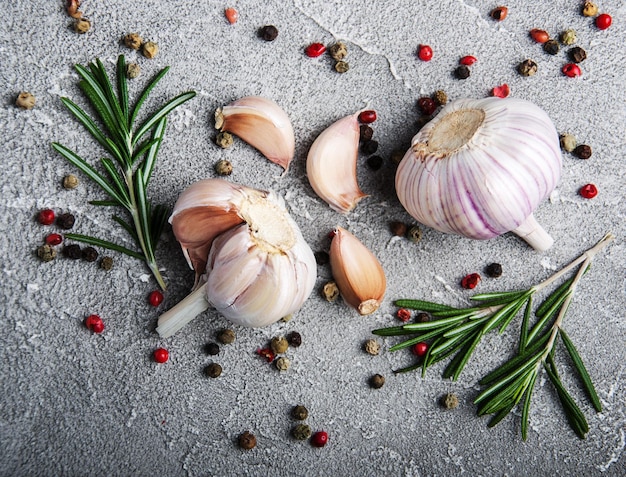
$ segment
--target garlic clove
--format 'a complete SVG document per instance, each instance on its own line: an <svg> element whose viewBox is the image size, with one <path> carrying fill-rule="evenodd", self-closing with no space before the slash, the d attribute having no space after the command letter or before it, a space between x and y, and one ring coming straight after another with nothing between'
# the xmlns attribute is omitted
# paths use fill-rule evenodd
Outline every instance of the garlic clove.
<svg viewBox="0 0 626 477"><path fill-rule="evenodd" d="M336 283L344 300L362 315L371 314L379 308L386 290L386 279L384 271L380 263L370 250L353 235L342 227L336 227L330 248L330 261L332 273Z"/></svg>
<svg viewBox="0 0 626 477"><path fill-rule="evenodd" d="M315 139L308 153L306 166L308 179L314 191L321 198L334 210L341 213L346 213L352 210L360 200L368 196L362 192L357 183L356 166L358 153L359 135L358 112L339 120L329 126Z"/></svg>
<svg viewBox="0 0 626 477"><path fill-rule="evenodd" d="M217 110L215 114L215 127L221 131L227 131L236 135L257 149L271 161L281 166L286 172L295 154L295 137L291 121L284 110L272 100L257 96L250 96L239 99Z"/></svg>

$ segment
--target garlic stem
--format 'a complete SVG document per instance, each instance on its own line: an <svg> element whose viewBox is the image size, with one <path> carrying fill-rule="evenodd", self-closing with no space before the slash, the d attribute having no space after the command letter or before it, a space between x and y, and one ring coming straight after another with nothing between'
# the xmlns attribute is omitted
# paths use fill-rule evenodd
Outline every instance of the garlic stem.
<svg viewBox="0 0 626 477"><path fill-rule="evenodd" d="M521 225L511 231L524 240L537 251L544 251L550 248L554 242L554 240L543 228L536 220L532 214L530 214Z"/></svg>
<svg viewBox="0 0 626 477"><path fill-rule="evenodd" d="M158 325L156 330L163 339L171 336L191 321L202 312L209 308L209 304L206 299L204 283L203 283L175 306L160 316L158 320Z"/></svg>

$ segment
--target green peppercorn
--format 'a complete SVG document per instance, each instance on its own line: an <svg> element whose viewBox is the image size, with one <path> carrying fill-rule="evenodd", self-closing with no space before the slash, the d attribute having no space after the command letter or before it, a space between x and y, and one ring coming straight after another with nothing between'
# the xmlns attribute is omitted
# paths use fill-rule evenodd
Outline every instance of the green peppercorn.
<svg viewBox="0 0 626 477"><path fill-rule="evenodd" d="M159 49L158 45L154 42L152 41L148 41L142 45L142 52L145 57L149 59L153 59L157 54L159 50Z"/></svg>
<svg viewBox="0 0 626 477"><path fill-rule="evenodd" d="M582 7L581 11L583 16L590 17L597 15L598 11L598 5L593 2L589 1L585 1L585 2Z"/></svg>
<svg viewBox="0 0 626 477"><path fill-rule="evenodd" d="M415 225L409 228L407 232L407 237L411 242L416 243L420 241L422 236L422 232L419 226Z"/></svg>
<svg viewBox="0 0 626 477"><path fill-rule="evenodd" d="M126 35L125 35L122 40L125 46L131 49L135 50L139 50L141 46L143 41L139 34L135 33L130 33Z"/></svg>
<svg viewBox="0 0 626 477"><path fill-rule="evenodd" d="M289 369L290 365L291 364L289 359L285 357L280 357L274 361L274 363L276 367L279 371L286 371Z"/></svg>
<svg viewBox="0 0 626 477"><path fill-rule="evenodd" d="M328 281L324 286L322 292L327 301L332 302L336 301L339 296L339 290L336 283L333 281Z"/></svg>
<svg viewBox="0 0 626 477"><path fill-rule="evenodd" d="M348 54L348 50L346 44L340 41L330 46L329 51L330 56L336 61L340 61L344 59Z"/></svg>
<svg viewBox="0 0 626 477"><path fill-rule="evenodd" d="M442 406L447 409L453 409L457 407L459 403L458 397L454 394L452 393L448 393L442 397L440 401Z"/></svg>
<svg viewBox="0 0 626 477"><path fill-rule="evenodd" d="M57 253L55 249L49 245L45 244L47 245L42 245L37 248L37 254L40 259L44 262L49 262L55 259Z"/></svg>
<svg viewBox="0 0 626 477"><path fill-rule="evenodd" d="M346 73L349 69L349 64L345 61L341 60L336 63L334 67L337 72L340 73Z"/></svg>
<svg viewBox="0 0 626 477"><path fill-rule="evenodd" d="M225 344L230 344L234 342L236 336L234 331L230 329L223 329L217 334L217 339L220 343Z"/></svg>
<svg viewBox="0 0 626 477"><path fill-rule="evenodd" d="M536 74L538 67L537 63L531 59L527 59L522 62L518 65L518 72L523 76L532 76Z"/></svg>
<svg viewBox="0 0 626 477"><path fill-rule="evenodd" d="M141 70L139 65L136 63L129 63L126 68L126 74L129 79L133 79L139 76Z"/></svg>
<svg viewBox="0 0 626 477"><path fill-rule="evenodd" d="M299 420L303 420L307 419L308 415L308 410L305 406L301 405L297 405L292 408L291 413L291 417L294 419Z"/></svg>
<svg viewBox="0 0 626 477"><path fill-rule="evenodd" d="M113 265L113 258L108 256L104 256L100 262L100 267L106 271L108 271L112 269Z"/></svg>
<svg viewBox="0 0 626 477"><path fill-rule="evenodd" d="M305 424L297 424L292 430L292 435L295 439L300 440L307 440L311 435L312 434L310 426L309 426Z"/></svg>
<svg viewBox="0 0 626 477"><path fill-rule="evenodd" d="M577 144L576 138L573 135L565 133L567 134L562 134L560 137L560 145L563 150L567 152L571 152L576 148Z"/></svg>
<svg viewBox="0 0 626 477"><path fill-rule="evenodd" d="M233 135L229 133L224 131L217 134L215 141L217 145L225 149L230 147L234 144L234 139Z"/></svg>
<svg viewBox="0 0 626 477"><path fill-rule="evenodd" d="M557 55L560 50L559 44L557 40L551 39L550 39L543 44L543 48L545 52L551 55Z"/></svg>
<svg viewBox="0 0 626 477"><path fill-rule="evenodd" d="M369 339L364 343L363 348L365 351L367 353L374 356L379 354L380 350L380 344L377 340L373 339Z"/></svg>
<svg viewBox="0 0 626 477"><path fill-rule="evenodd" d="M270 347L274 353L279 354L284 353L288 348L289 344L286 338L281 336L276 337L272 338L270 345Z"/></svg>
<svg viewBox="0 0 626 477"><path fill-rule="evenodd" d="M220 376L222 372L222 366L217 363L210 363L210 364L206 366L204 371L207 376L212 378L216 378Z"/></svg>
<svg viewBox="0 0 626 477"><path fill-rule="evenodd" d="M442 90L438 90L433 94L433 98L435 102L439 105L443 105L447 104L448 100L447 94Z"/></svg>
<svg viewBox="0 0 626 477"><path fill-rule="evenodd" d="M227 176L231 174L232 174L233 168L232 164L228 160L222 159L216 163L215 168L216 173L223 176Z"/></svg>
<svg viewBox="0 0 626 477"><path fill-rule="evenodd" d="M63 187L66 189L73 189L77 187L79 183L79 182L78 178L74 175L70 174L66 176L65 176L63 180Z"/></svg>
<svg viewBox="0 0 626 477"><path fill-rule="evenodd" d="M577 35L575 30L571 29L567 29L560 34L560 41L565 45L571 45L577 42Z"/></svg>
<svg viewBox="0 0 626 477"><path fill-rule="evenodd" d="M80 34L83 34L89 31L91 27L91 22L85 18L81 18L76 20L74 24L74 31Z"/></svg>
<svg viewBox="0 0 626 477"><path fill-rule="evenodd" d="M24 91L19 93L15 103L17 107L21 109L28 110L32 109L35 106L36 100L35 96L29 92Z"/></svg>
<svg viewBox="0 0 626 477"><path fill-rule="evenodd" d="M379 374L375 374L370 378L369 382L370 386L374 389L378 389L382 388L385 383L385 377Z"/></svg>

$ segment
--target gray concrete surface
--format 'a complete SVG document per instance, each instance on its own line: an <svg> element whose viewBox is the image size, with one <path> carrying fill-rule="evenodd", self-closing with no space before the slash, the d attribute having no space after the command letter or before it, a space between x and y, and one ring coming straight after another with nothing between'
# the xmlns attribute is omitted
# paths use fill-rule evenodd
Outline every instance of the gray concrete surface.
<svg viewBox="0 0 626 477"><path fill-rule="evenodd" d="M494 3L474 0L342 2L311 0L224 2L84 0L82 9L94 26L85 36L75 34L61 2L4 1L0 18L0 173L1 178L0 406L0 476L62 475L404 475L408 476L499 475L625 475L626 410L625 229L625 2L598 2L614 19L612 28L598 32L591 19L579 15L580 1L508 2L509 18L498 24L487 16ZM320 267L317 290L292 321L261 329L236 328L237 340L213 359L202 349L227 322L210 310L169 340L161 341L154 331L159 311L169 308L186 294L194 280L169 230L159 249L159 260L170 287L158 311L145 302L154 285L141 263L118 254L109 274L83 261L40 262L33 253L50 230L35 223L37 210L47 207L76 214L76 231L122 242L125 238L106 210L87 204L103 195L83 177L76 191L63 190L60 180L73 170L49 145L59 140L95 162L102 153L59 103L62 95L81 101L72 65L101 58L111 71L120 52L141 65L142 75L132 82L132 95L162 66L172 68L153 95L153 105L186 90L197 90L197 97L172 114L149 193L157 201L172 206L181 190L195 180L214 176L213 164L224 157L234 163L233 181L281 192L314 251L327 248L326 233L337 224L347 227L378 255L387 273L388 291L381 309L372 316L361 317L342 303L329 304L316 292L331 276L328 267ZM484 96L500 83L508 83L515 97L530 99L546 110L560 132L569 132L593 147L593 156L585 161L564 154L562 180L552 197L538 208L535 215L555 239L555 246L541 255L510 234L482 243L426 229L419 245L390 237L388 220L410 220L395 198L392 163L375 172L359 160L358 181L370 196L345 218L333 212L313 194L305 175L305 156L315 136L333 121L368 105L379 113L374 128L383 158L407 147L415 129L417 98L443 88L451 98ZM381 340L384 352L373 358L360 349L373 328L395 324L393 300L400 297L425 298L463 306L472 294L459 288L459 278L496 260L504 265L503 278L483 281L477 291L529 287L570 261L611 230L618 236L583 280L566 319L566 327L588 367L605 409L594 414L563 359L563 378L589 419L590 433L581 441L570 431L551 385L542 377L534 395L528 441L520 440L519 410L493 430L474 414L478 379L508 356L515 344L519 320L502 336L487 336L457 383L441 379L437 365L422 379L418 374L392 375L392 370L412 361L409 354L386 352L394 340ZM296 158L287 176L240 140L229 151L215 147L212 116L216 108L245 95L263 95L280 103L292 118L296 135ZM548 56L527 37L531 28L546 28L552 35L573 27L588 55L581 79L568 79L560 73L566 53ZM293 330L303 334L303 346L288 351L293 367L282 375L254 354L273 336ZM323 450L290 438L290 407L299 403L309 407L311 428L328 430L330 442ZM327 56L309 60L302 49L314 40L328 44L338 38L348 43L351 71L340 76ZM134 31L159 43L161 51L151 62L118 44L121 35ZM451 74L459 58L468 53L479 58L467 81L455 80ZM100 313L107 325L103 335L90 334L81 323L91 313ZM235 440L246 429L258 435L258 448L244 453ZM37 96L36 108L23 112L13 104L22 89ZM461 403L455 411L443 411L436 403L445 392L457 392ZM531 57L540 65L534 78L519 77L515 65ZM264 24L276 24L280 34L272 44L261 41L255 31ZM414 54L419 43L430 43L436 52L431 63L418 62ZM583 200L576 192L586 182L594 182L601 192L594 200ZM172 359L162 366L152 362L151 353L158 345L168 347ZM225 368L215 381L202 376L203 367L214 359ZM222 11L231 4L241 11L238 24L228 25ZM385 374L388 383L378 391L366 384L372 373Z"/></svg>

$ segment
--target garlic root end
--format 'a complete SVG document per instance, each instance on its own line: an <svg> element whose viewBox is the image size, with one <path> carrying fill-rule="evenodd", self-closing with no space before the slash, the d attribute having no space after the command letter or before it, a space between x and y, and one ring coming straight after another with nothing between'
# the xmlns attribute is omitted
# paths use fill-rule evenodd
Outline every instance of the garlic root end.
<svg viewBox="0 0 626 477"><path fill-rule="evenodd" d="M203 284L202 284L172 308L161 315L158 320L158 325L156 330L163 339L171 336L191 321L198 315L210 307L205 297L205 292Z"/></svg>
<svg viewBox="0 0 626 477"><path fill-rule="evenodd" d="M554 240L543 228L536 220L531 213L522 224L512 231L514 233L524 240L537 251L545 251L551 247L554 242Z"/></svg>

